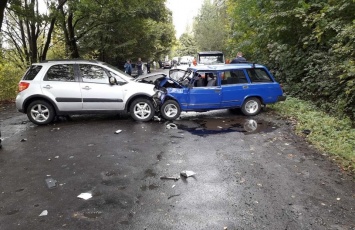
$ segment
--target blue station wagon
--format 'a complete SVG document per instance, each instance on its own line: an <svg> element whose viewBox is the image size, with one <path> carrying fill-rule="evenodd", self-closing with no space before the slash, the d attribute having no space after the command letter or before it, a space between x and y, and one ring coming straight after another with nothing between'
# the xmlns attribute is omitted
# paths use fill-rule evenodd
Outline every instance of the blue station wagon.
<svg viewBox="0 0 355 230"><path fill-rule="evenodd" d="M214 65L196 66L188 68L187 71L176 69L170 70L168 77L161 73L157 73L153 76L144 80L148 83L154 83L156 88L161 91L161 105L160 112L162 117L168 120L173 120L179 117L182 111L205 111L221 109L241 109L244 115L251 116L258 114L261 110L263 104L264 105L286 100L286 98L280 85L264 65L245 63L242 64L234 64Z"/></svg>

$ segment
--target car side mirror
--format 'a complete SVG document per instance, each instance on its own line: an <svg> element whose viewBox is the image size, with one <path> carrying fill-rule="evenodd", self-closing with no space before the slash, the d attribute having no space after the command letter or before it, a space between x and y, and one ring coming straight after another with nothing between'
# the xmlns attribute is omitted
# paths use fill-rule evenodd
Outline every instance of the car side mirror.
<svg viewBox="0 0 355 230"><path fill-rule="evenodd" d="M109 81L110 85L114 85L118 83L117 82L116 78L111 76L109 79Z"/></svg>

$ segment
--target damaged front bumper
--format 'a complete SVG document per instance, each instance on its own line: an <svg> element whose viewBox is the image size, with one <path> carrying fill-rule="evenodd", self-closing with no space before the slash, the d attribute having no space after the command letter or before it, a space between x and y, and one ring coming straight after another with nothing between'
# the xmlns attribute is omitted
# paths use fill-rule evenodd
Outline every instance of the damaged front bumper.
<svg viewBox="0 0 355 230"><path fill-rule="evenodd" d="M153 104L154 107L156 112L159 112L161 107L164 102L164 100L166 96L166 90L164 91L165 90L156 89L156 91L154 95L152 96Z"/></svg>

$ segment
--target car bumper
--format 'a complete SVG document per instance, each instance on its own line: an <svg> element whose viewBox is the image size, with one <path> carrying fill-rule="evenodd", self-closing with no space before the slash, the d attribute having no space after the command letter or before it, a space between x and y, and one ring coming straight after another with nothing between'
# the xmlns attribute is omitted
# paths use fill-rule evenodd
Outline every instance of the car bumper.
<svg viewBox="0 0 355 230"><path fill-rule="evenodd" d="M283 95L284 96L278 96L278 100L276 101L285 101L287 97Z"/></svg>

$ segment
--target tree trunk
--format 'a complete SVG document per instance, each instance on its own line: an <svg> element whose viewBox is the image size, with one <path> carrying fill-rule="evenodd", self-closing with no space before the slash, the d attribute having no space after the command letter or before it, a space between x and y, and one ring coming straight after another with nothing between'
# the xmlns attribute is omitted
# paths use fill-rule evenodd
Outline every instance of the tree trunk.
<svg viewBox="0 0 355 230"><path fill-rule="evenodd" d="M4 17L4 13L8 0L1 0L0 3L0 34L2 30L1 31L3 19Z"/></svg>
<svg viewBox="0 0 355 230"><path fill-rule="evenodd" d="M70 12L68 16L68 23L67 21L68 27L69 45L70 57L73 58L78 58L80 57L76 41L74 28L73 23L73 16L74 16L72 12Z"/></svg>

